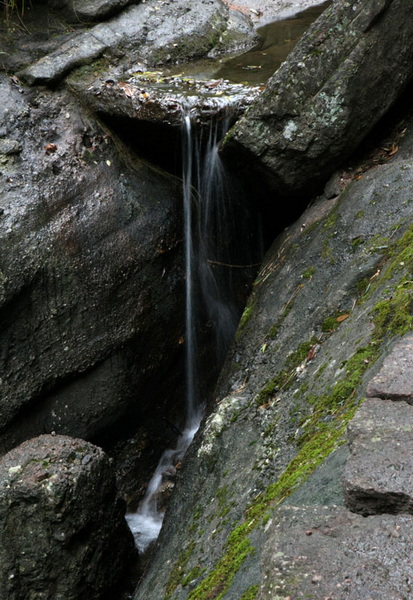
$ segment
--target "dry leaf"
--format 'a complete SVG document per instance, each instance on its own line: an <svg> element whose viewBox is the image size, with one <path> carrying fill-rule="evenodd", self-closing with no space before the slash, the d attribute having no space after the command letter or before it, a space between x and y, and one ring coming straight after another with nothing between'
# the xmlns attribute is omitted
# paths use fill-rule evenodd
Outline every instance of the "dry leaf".
<svg viewBox="0 0 413 600"><path fill-rule="evenodd" d="M350 315L351 314L343 314L336 318L336 322L340 323L347 319Z"/></svg>
<svg viewBox="0 0 413 600"><path fill-rule="evenodd" d="M126 95L131 98L133 97L133 92L131 86L125 83L120 82L118 85L121 87Z"/></svg>

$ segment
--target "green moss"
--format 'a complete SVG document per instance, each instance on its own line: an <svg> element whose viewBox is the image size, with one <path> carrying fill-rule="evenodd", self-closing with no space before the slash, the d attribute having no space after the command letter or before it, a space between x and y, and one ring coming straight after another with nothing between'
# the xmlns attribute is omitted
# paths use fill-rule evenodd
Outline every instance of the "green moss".
<svg viewBox="0 0 413 600"><path fill-rule="evenodd" d="M218 500L218 508L217 515L221 520L228 514L230 510L232 505L230 500L233 495L233 491L229 490L228 486L224 486L217 489L216 496Z"/></svg>
<svg viewBox="0 0 413 600"><path fill-rule="evenodd" d="M394 276L397 272L402 270L410 276L413 276L413 225L407 229L407 230L401 237L401 238L389 246L388 251L388 257L391 261L385 272L385 279L389 279Z"/></svg>
<svg viewBox="0 0 413 600"><path fill-rule="evenodd" d="M377 302L373 310L373 315L376 326L376 335L381 338L386 337L393 337L397 335L402 336L413 328L412 305L413 307L413 281L404 281L399 283L399 287L392 293L390 297Z"/></svg>
<svg viewBox="0 0 413 600"><path fill-rule="evenodd" d="M279 330L280 330L283 319L281 318L282 319L278 319L274 325L272 326L271 327L269 331L268 330L267 338L272 339L274 339L278 334Z"/></svg>
<svg viewBox="0 0 413 600"><path fill-rule="evenodd" d="M370 279L366 277L367 278L360 279L356 284L356 290L358 299L360 299L366 294L370 287Z"/></svg>
<svg viewBox="0 0 413 600"><path fill-rule="evenodd" d="M375 235L369 242L368 246L367 248L368 252L372 253L383 252L383 251L388 249L389 245L389 238L378 235Z"/></svg>
<svg viewBox="0 0 413 600"><path fill-rule="evenodd" d="M192 541L185 550L181 551L177 560L171 569L169 577L166 586L166 591L165 600L169 600L175 590L186 578L185 573L185 569L190 557L194 550L196 542Z"/></svg>
<svg viewBox="0 0 413 600"><path fill-rule="evenodd" d="M355 218L355 219L359 219L363 217L364 215L365 214L363 210L360 210L356 213Z"/></svg>
<svg viewBox="0 0 413 600"><path fill-rule="evenodd" d="M343 412L351 411L357 407L359 400L356 393L365 372L378 358L380 351L380 345L373 341L367 346L359 348L345 364L345 376L337 382L329 391L319 396L312 394L306 397L308 404L312 406L311 416L306 418L302 424L304 431L298 441L299 446L301 446L320 432L329 428L331 423L337 419L341 419Z"/></svg>
<svg viewBox="0 0 413 600"><path fill-rule="evenodd" d="M243 594L240 600L255 600L258 594L259 590L259 586L258 585L254 585L250 587L249 587L247 591Z"/></svg>
<svg viewBox="0 0 413 600"><path fill-rule="evenodd" d="M199 565L195 566L182 581L182 586L185 586L184 587L188 585L192 582L197 579L202 575L205 570Z"/></svg>
<svg viewBox="0 0 413 600"><path fill-rule="evenodd" d="M321 257L324 259L332 259L333 253L332 249L329 242L329 239L328 239L323 240L323 241L321 253Z"/></svg>
<svg viewBox="0 0 413 600"><path fill-rule="evenodd" d="M304 433L299 440L299 450L277 481L256 497L246 510L243 519L230 534L224 549L224 554L202 582L190 594L187 600L222 600L245 559L254 551L249 538L253 530L268 520L271 510L286 498L342 443L344 431L361 401L358 391L368 368L376 361L380 354L382 341L386 337L402 335L412 328L413 320L411 308L413 299L413 226L399 240L389 246L386 253L388 264L384 272L374 282L375 287L403 270L404 275L393 285L388 297L377 302L372 311L374 328L370 343L359 348L343 365L345 372L341 379L322 395L308 394L306 398L310 411L302 425ZM303 344L287 358L284 369L265 385L256 400L270 397L277 388L290 385L294 377L296 368L306 357L312 346L319 341L314 338ZM241 600L254 600L258 591L257 586L252 586L243 595ZM370 287L371 278L364 287ZM326 369L327 362L320 369Z"/></svg>
<svg viewBox="0 0 413 600"><path fill-rule="evenodd" d="M189 528L189 532L193 533L198 530L199 524L199 520L203 513L203 509L201 505L197 505L194 511L192 519L192 522Z"/></svg>
<svg viewBox="0 0 413 600"><path fill-rule="evenodd" d="M356 251L359 246L363 244L364 244L365 240L360 236L359 236L351 240L351 242L353 251Z"/></svg>
<svg viewBox="0 0 413 600"><path fill-rule="evenodd" d="M293 352L287 357L284 368L275 375L271 380L267 381L265 385L256 397L256 401L258 405L263 405L273 396L275 392L288 389L292 384L295 378L297 367L307 358L308 354L313 346L319 343L318 338L313 337L308 341L304 342Z"/></svg>
<svg viewBox="0 0 413 600"><path fill-rule="evenodd" d="M253 310L253 306L252 305L248 305L244 310L239 323L237 333L237 337L238 337L240 333L246 325L250 319L252 315Z"/></svg>
<svg viewBox="0 0 413 600"><path fill-rule="evenodd" d="M345 319L340 319L340 317L345 317L346 313L340 311L331 316L327 317L322 324L321 328L324 333L333 333L341 324Z"/></svg>
<svg viewBox="0 0 413 600"><path fill-rule="evenodd" d="M323 225L323 229L324 231L328 231L334 228L336 224L338 219L338 215L336 210L334 209L333 209L326 219Z"/></svg>
<svg viewBox="0 0 413 600"><path fill-rule="evenodd" d="M233 530L228 539L225 548L225 554L209 574L188 596L188 600L210 600L214 599L221 600L229 587L235 575L245 559L253 550L245 530L244 526L239 526Z"/></svg>
<svg viewBox="0 0 413 600"><path fill-rule="evenodd" d="M277 482L269 486L266 491L259 494L246 510L243 521L229 535L225 548L223 556L209 574L189 595L188 600L222 600L230 586L234 577L245 560L254 550L248 537L256 527L267 520L270 508L279 503L292 493L339 444L348 421L353 415L355 411L348 411L326 431L317 432L303 447L287 467ZM247 592L253 594L255 585Z"/></svg>
<svg viewBox="0 0 413 600"><path fill-rule="evenodd" d="M315 267L311 266L310 266L303 272L301 276L302 278L307 280L311 279L315 272L316 271Z"/></svg>

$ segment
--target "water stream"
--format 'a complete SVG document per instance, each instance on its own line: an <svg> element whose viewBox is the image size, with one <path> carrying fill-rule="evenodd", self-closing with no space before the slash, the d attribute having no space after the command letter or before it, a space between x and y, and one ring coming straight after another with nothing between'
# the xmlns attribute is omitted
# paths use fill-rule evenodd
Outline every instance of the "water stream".
<svg viewBox="0 0 413 600"><path fill-rule="evenodd" d="M204 399L200 392L201 386L198 332L202 322L207 322L211 332L209 337L213 355L221 362L233 337L239 317L239 311L232 299L232 277L227 273L224 279L218 276L216 267L228 266L232 256L225 250L232 237L225 224L235 222L229 217L230 184L226 180L225 172L218 154L218 145L228 129L230 122L230 105L228 100L220 99L219 118L212 118L209 129L197 128L195 111L191 111L191 102L182 98L182 119L184 239L185 246L186 302L185 342L186 348L186 408L185 425L175 448L164 451L148 486L145 496L136 513L128 514L126 518L139 550L143 553L157 537L162 526L163 516L160 498L164 484L172 479L175 473L175 467L182 459L200 425L204 410ZM228 109L226 118L222 118L222 106L226 102Z"/></svg>

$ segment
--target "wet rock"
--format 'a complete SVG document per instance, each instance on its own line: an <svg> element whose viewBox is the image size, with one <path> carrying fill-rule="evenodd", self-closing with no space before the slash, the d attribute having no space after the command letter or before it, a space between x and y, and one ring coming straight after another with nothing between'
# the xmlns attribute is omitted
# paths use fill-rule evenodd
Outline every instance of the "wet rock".
<svg viewBox="0 0 413 600"><path fill-rule="evenodd" d="M224 156L249 178L258 184L254 188L264 185L276 197L307 197L326 181L334 170L359 143L396 99L413 75L413 49L409 41L412 34L413 6L403 0L385 1L338 0L331 5L310 28L296 47L268 83L262 95L228 135L223 148Z"/></svg>
<svg viewBox="0 0 413 600"><path fill-rule="evenodd" d="M359 421L353 421L354 414L365 399L367 386L400 336L400 316L391 303L399 289L407 289L403 311L406 333L410 333L410 264L405 257L411 253L411 193L413 178L411 138L408 133L388 162L352 178L342 171L339 180L348 187L333 199L318 196L306 211L277 238L265 257L214 394L216 402L187 455L166 515L156 555L135 594L135 600L169 597L174 600L220 596L226 600L254 597L263 599L313 597L318 599L407 598L411 595L411 552L412 518L410 510L412 441L409 415L412 407L404 402L373 401L385 405L370 430L354 439L353 448L366 448L367 459L363 464L362 477L387 495L386 510L394 510L393 493L405 496L404 512L394 515L372 515L367 518L332 504L343 503L342 477L349 451L344 425L351 420L351 432L357 427L370 427L370 413L362 412ZM389 302L387 326L380 328L374 308ZM411 118L401 124L409 133L413 127ZM300 509L285 506L299 503ZM371 453L378 448L377 460ZM382 441L371 441L377 435Z"/></svg>
<svg viewBox="0 0 413 600"><path fill-rule="evenodd" d="M18 140L22 151L17 155L7 155L1 167L0 220L0 336L2 352L0 358L0 451L5 451L28 438L52 431L89 439L100 435L117 434L116 428L124 417L131 424L144 411L158 415L167 397L173 403L169 384L161 393L159 377L151 378L162 369L165 384L169 377L175 380L175 366L181 352L179 341L183 331L183 283L181 246L181 185L179 181L140 161L104 129L65 92L56 93L42 92L21 95L7 76L0 79L0 128L4 129L6 139Z"/></svg>
<svg viewBox="0 0 413 600"><path fill-rule="evenodd" d="M133 540L124 518L124 506L116 500L115 478L107 457L101 449L82 440L59 436L44 435L26 442L5 455L0 461L0 559L2 567L0 574L0 597L16 600L31 598L50 600L100 600L104 594L118 586L130 559L134 556Z"/></svg>
<svg viewBox="0 0 413 600"><path fill-rule="evenodd" d="M413 532L413 518L409 516L397 517L390 515L372 516L367 519L338 507L285 507L280 509L276 518L270 523L265 536L266 540L262 553L262 578L256 600L268 600L276 598L296 598L305 597L336 600L370 598L381 600L408 598L411 592L410 583L413 571L409 555Z"/></svg>
<svg viewBox="0 0 413 600"><path fill-rule="evenodd" d="M343 482L346 505L353 511L365 516L373 514L388 513L413 513L413 488L412 467L410 457L413 450L413 407L403 402L395 403L378 399L367 399L349 426L350 453L343 475Z"/></svg>
<svg viewBox="0 0 413 600"><path fill-rule="evenodd" d="M156 65L174 62L181 62L205 56L220 42L223 51L228 51L222 35L227 31L229 15L228 8L219 0L204 0L194 3L189 0L177 0L159 3L155 0L150 1L126 8L121 14L106 22L97 25L62 44L57 50L43 57L34 64L23 70L20 74L30 85L51 83L62 77L75 67L90 62L103 54L118 63L120 58L124 56L123 66L131 67L134 63L143 61L149 67ZM239 36L238 45L251 46L255 41L255 34L251 23ZM233 36L229 49L234 50Z"/></svg>
<svg viewBox="0 0 413 600"><path fill-rule="evenodd" d="M403 400L413 405L413 336L405 336L399 343L398 341L391 353L385 359L382 367L379 372L370 382L367 389L367 394L369 397L384 398L395 400Z"/></svg>
<svg viewBox="0 0 413 600"><path fill-rule="evenodd" d="M259 94L259 88L240 84L233 84L224 80L199 80L165 75L159 71L133 74L130 78L120 78L116 75L112 78L81 77L75 76L69 78L68 84L89 107L96 113L107 119L127 119L131 128L134 123L148 122L155 125L159 124L177 128L182 126L185 112L190 111L192 121L203 127L210 127L212 116L218 120L227 118L229 114L233 120L240 116Z"/></svg>

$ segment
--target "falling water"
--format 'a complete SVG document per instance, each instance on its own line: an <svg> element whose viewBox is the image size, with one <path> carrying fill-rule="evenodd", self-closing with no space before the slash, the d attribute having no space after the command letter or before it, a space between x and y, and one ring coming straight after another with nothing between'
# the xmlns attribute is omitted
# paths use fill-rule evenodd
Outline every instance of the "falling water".
<svg viewBox="0 0 413 600"><path fill-rule="evenodd" d="M183 186L186 290L186 407L185 426L175 449L168 449L163 453L137 513L127 515L127 521L134 535L137 547L142 553L156 539L162 526L163 513L158 504L163 485L175 475L175 465L179 463L192 441L201 421L204 408L200 390L200 360L197 334L201 323L207 320L213 333L213 355L221 361L233 336L239 316L231 297L232 278L226 273L224 278L217 277L216 268L228 266L229 256L227 247L231 241L224 224L235 220L226 213L229 203L229 188L225 180L225 173L218 154L218 144L229 127L229 118L212 121L208 132L196 131L189 102L182 102Z"/></svg>

